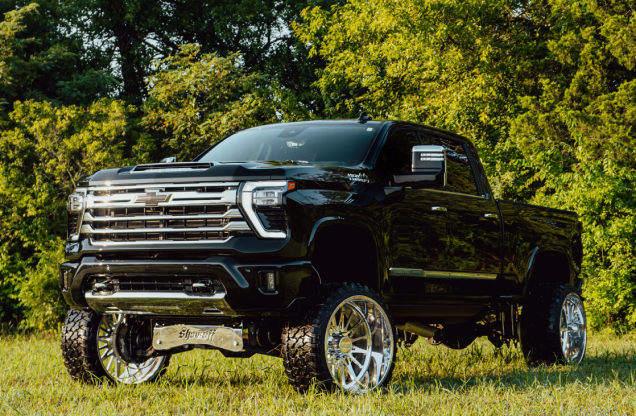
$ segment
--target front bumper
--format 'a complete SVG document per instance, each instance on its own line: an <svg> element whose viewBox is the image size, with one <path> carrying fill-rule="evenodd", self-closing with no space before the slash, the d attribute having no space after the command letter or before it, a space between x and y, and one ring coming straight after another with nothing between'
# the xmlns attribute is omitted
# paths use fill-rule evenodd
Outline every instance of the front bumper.
<svg viewBox="0 0 636 416"><path fill-rule="evenodd" d="M309 261L269 262L238 262L231 256L211 256L204 260L101 260L94 256L87 256L75 261L70 261L60 265L60 282L65 300L74 309L91 309L103 313L120 313L150 315L214 316L235 317L242 316L283 315L293 302L308 295L319 282L319 277ZM94 277L124 276L128 274L138 276L190 276L194 279L200 275L210 276L222 283L224 291L207 294L153 291L116 291L112 293L94 292L88 280ZM276 292L263 291L261 273L265 271L274 272L276 276Z"/></svg>

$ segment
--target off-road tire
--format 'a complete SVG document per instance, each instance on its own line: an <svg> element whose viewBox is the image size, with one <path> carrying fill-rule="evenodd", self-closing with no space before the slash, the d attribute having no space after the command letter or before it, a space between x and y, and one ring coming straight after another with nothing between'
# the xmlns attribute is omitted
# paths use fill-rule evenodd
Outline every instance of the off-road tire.
<svg viewBox="0 0 636 416"><path fill-rule="evenodd" d="M72 379L86 383L93 384L104 381L115 382L104 369L98 355L97 344L96 340L101 319L101 315L94 312L70 309L67 313L62 331L61 342L61 347L64 363ZM154 381L167 370L170 357L166 357L162 370L153 379L147 381Z"/></svg>
<svg viewBox="0 0 636 416"><path fill-rule="evenodd" d="M317 383L317 387L330 391L338 391L338 386L334 381L327 366L324 346L327 326L330 318L335 309L345 300L353 296L361 295L369 298L376 302L381 307L388 318L393 334L395 334L395 326L387 307L378 295L366 285L342 283L326 285L312 298L307 300L297 313L297 318L292 318L282 330L282 354L285 371L290 383L297 392L304 393L309 389L313 379ZM388 384L391 379L394 367L397 348L395 335L393 335L393 356L386 377L378 388Z"/></svg>
<svg viewBox="0 0 636 416"><path fill-rule="evenodd" d="M577 291L571 284L556 283L554 284L541 284L531 291L523 305L520 321L520 338L522 351L526 358L528 365L533 367L543 364L567 364L561 345L560 330L560 315L562 306L568 294L575 294L579 296Z"/></svg>
<svg viewBox="0 0 636 416"><path fill-rule="evenodd" d="M99 360L97 349L97 345L95 341L100 320L100 316L95 313L72 309L68 311L62 330L61 346L64 363L72 379L87 383L93 383L106 379L106 374Z"/></svg>

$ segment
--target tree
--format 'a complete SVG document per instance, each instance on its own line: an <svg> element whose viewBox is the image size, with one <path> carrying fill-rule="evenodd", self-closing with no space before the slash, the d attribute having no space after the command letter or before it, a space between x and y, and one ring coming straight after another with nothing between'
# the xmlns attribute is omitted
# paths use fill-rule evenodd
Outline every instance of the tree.
<svg viewBox="0 0 636 416"><path fill-rule="evenodd" d="M75 38L64 36L69 29L62 27L55 3L44 1L29 3L17 1L4 1L0 10L5 18L0 23L0 105L0 111L11 112L12 102L33 99L40 100L44 99L66 104L87 104L94 100L107 96L114 91L115 83L114 79L98 67L91 67L81 59L82 48Z"/></svg>
<svg viewBox="0 0 636 416"><path fill-rule="evenodd" d="M130 113L134 110L120 101L103 99L86 108L76 106L60 107L48 102L16 102L11 117L14 128L0 132L0 279L3 283L3 300L0 304L0 316L11 317L27 305L27 323L36 327L41 323L47 327L56 322L55 311L60 311L61 293L55 289L58 285L57 267L53 267L49 261L60 261L66 235L66 199L80 178L101 169L129 164L126 154L143 161L143 144L130 147L126 144ZM39 298L44 293L48 293L52 298ZM49 319L38 322L37 317Z"/></svg>
<svg viewBox="0 0 636 416"><path fill-rule="evenodd" d="M144 124L153 130L165 134L164 147L177 154L179 160L189 160L217 141L238 130L277 121L274 102L269 95L269 90L259 90L258 85L262 78L255 74L246 74L239 65L239 55L233 55L227 58L221 58L213 54L200 54L200 47L193 45L186 45L180 48L179 53L172 55L158 63L159 71L149 78L150 91L148 100L144 108Z"/></svg>
<svg viewBox="0 0 636 416"><path fill-rule="evenodd" d="M283 2L271 0L214 1L140 0L66 0L62 2L65 11L67 24L78 29L84 38L91 41L91 55L104 57L113 63L122 86L121 97L132 103L141 104L147 93L145 78L153 73L152 61L165 59L170 55L178 53L180 45L195 44L201 48L201 53L216 53L220 57L230 57L237 52L241 57L241 64L248 73L264 73L269 75L268 81L274 80L289 93L293 92L304 104L313 110L320 107L318 95L312 94L306 79L314 77L314 68L320 64L320 60L307 58L307 49L300 43L289 29L289 24L298 18L301 10L308 5L331 5L335 0L317 0L298 2Z"/></svg>

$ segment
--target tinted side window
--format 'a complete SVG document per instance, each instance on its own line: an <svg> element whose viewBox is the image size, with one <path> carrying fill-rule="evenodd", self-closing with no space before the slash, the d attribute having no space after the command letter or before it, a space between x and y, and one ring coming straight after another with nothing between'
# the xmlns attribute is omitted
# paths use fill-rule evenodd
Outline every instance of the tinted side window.
<svg viewBox="0 0 636 416"><path fill-rule="evenodd" d="M442 190L473 195L478 195L478 190L471 166L463 144L453 140L421 134L422 141L424 145L441 145L446 149L447 155L447 184Z"/></svg>
<svg viewBox="0 0 636 416"><path fill-rule="evenodd" d="M412 147L420 144L417 132L405 130L400 130L393 133L388 139L375 164L388 174L411 173L412 157Z"/></svg>

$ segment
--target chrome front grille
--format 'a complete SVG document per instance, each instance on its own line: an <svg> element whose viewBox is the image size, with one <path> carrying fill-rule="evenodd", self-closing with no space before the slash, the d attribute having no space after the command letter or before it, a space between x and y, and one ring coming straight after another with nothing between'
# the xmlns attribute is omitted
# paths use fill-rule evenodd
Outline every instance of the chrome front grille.
<svg viewBox="0 0 636 416"><path fill-rule="evenodd" d="M210 183L193 185L155 184L143 186L108 186L90 187L87 194L85 212L82 219L81 234L89 236L95 245L130 244L147 241L156 244L167 244L175 242L210 243L221 243L227 241L236 235L253 233L237 206L237 195L238 183Z"/></svg>

